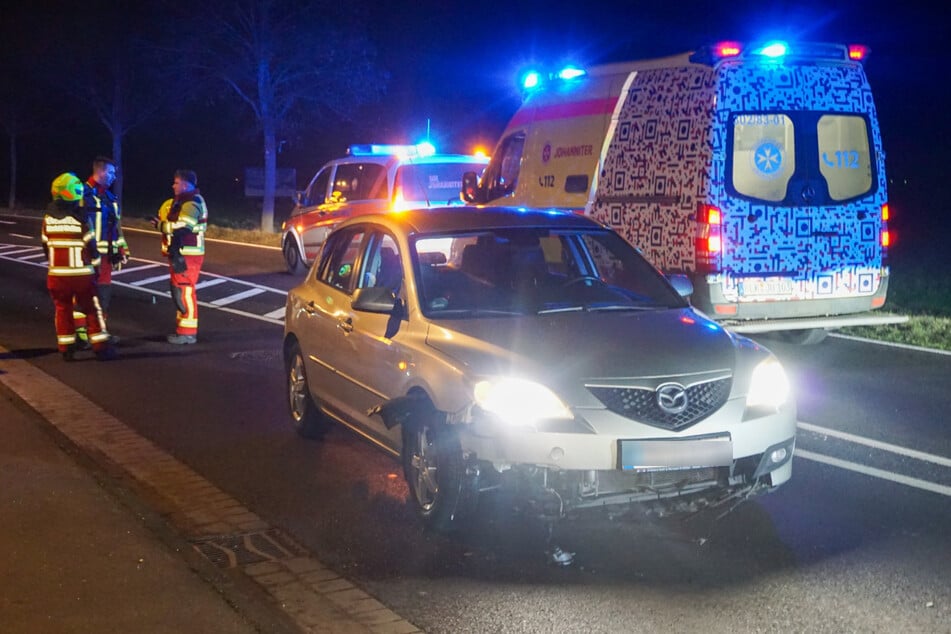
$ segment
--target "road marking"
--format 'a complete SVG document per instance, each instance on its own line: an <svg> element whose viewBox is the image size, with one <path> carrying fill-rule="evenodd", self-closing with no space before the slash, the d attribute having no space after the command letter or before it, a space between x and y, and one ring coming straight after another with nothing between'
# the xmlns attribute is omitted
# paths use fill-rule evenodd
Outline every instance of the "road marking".
<svg viewBox="0 0 951 634"><path fill-rule="evenodd" d="M216 306L225 306L242 300L251 297L264 293L263 289L253 288L248 290L229 296L210 302Z"/></svg>
<svg viewBox="0 0 951 634"><path fill-rule="evenodd" d="M162 265L155 263L150 263L144 265L132 267L124 267L120 270L111 272L113 276L121 275L130 273L145 269L154 268Z"/></svg>
<svg viewBox="0 0 951 634"><path fill-rule="evenodd" d="M14 256L19 254L32 252L42 248L38 246L29 246L11 251L6 251L2 254L5 256Z"/></svg>
<svg viewBox="0 0 951 634"><path fill-rule="evenodd" d="M815 453L797 448L794 453L795 457L806 459L862 474L882 479L951 497L951 487L942 485L928 481L901 475L868 466Z"/></svg>
<svg viewBox="0 0 951 634"><path fill-rule="evenodd" d="M264 317L274 318L283 317L286 311L285 306L265 314Z"/></svg>
<svg viewBox="0 0 951 634"><path fill-rule="evenodd" d="M31 260L35 259L44 258L48 256L42 249L41 252L32 255L20 256L20 260Z"/></svg>
<svg viewBox="0 0 951 634"><path fill-rule="evenodd" d="M830 333L829 337L879 345L922 352L951 356L951 351L914 345L883 341L854 336L835 333Z"/></svg>
<svg viewBox="0 0 951 634"><path fill-rule="evenodd" d="M167 272L166 274L150 277L135 281L130 283L131 286L138 287L150 284L159 281L165 280L169 280L171 278Z"/></svg>
<svg viewBox="0 0 951 634"><path fill-rule="evenodd" d="M924 461L931 462L940 466L951 467L951 459L936 455L930 454L875 440L807 423L798 420L797 426L807 431L825 435L849 441L854 443Z"/></svg>
<svg viewBox="0 0 951 634"><path fill-rule="evenodd" d="M13 237L16 237L24 239L35 240L36 236L13 233L8 234Z"/></svg>
<svg viewBox="0 0 951 634"><path fill-rule="evenodd" d="M213 238L208 238L206 237L204 241L217 243L228 244L239 246L257 248L271 250L281 250L279 246L264 245ZM159 231L130 227L123 227L123 232L135 232L159 235Z"/></svg>
<svg viewBox="0 0 951 634"><path fill-rule="evenodd" d="M11 225L18 224L14 221L0 220L0 224L4 224Z"/></svg>
<svg viewBox="0 0 951 634"><path fill-rule="evenodd" d="M212 278L212 279L201 282L195 285L195 289L201 289L220 284L224 283L228 281L226 278Z"/></svg>

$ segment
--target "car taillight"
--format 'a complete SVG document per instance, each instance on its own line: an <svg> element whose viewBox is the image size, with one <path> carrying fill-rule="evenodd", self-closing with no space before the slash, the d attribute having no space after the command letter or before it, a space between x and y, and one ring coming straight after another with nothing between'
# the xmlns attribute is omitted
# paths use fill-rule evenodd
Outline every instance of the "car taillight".
<svg viewBox="0 0 951 634"><path fill-rule="evenodd" d="M720 271L722 248L723 248L721 231L722 223L722 216L719 208L705 203L698 203L696 239L695 237L696 267L698 273L711 273Z"/></svg>

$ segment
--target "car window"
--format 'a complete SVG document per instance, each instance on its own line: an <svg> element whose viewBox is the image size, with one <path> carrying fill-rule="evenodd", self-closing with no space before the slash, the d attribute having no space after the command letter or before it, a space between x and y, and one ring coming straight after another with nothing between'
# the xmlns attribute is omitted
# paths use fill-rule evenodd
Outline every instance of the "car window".
<svg viewBox="0 0 951 634"><path fill-rule="evenodd" d="M618 235L608 231L569 231L532 228L528 229L508 229L421 236L414 241L419 300L423 313L432 318L468 317L477 314L504 316L575 310L642 310L684 306L685 302L670 286L659 272Z"/></svg>
<svg viewBox="0 0 951 634"><path fill-rule="evenodd" d="M326 200L327 192L331 171L331 167L326 167L320 171L312 180L306 191L305 196L304 205L318 205L323 204Z"/></svg>
<svg viewBox="0 0 951 634"><path fill-rule="evenodd" d="M462 184L462 176L464 172L474 172L479 175L485 167L483 163L475 162L471 163L436 163L403 165L397 171L394 184L394 194L395 202L415 202L434 205L460 203L459 194Z"/></svg>
<svg viewBox="0 0 951 634"><path fill-rule="evenodd" d="M509 136L504 140L485 171L484 186L489 200L513 194L516 186L521 164L521 160L525 142L525 133L521 132Z"/></svg>
<svg viewBox="0 0 951 634"><path fill-rule="evenodd" d="M351 288L358 257L365 233L363 227L356 227L336 233L329 238L322 252L321 261L318 268L317 278L323 282L338 289L349 292Z"/></svg>
<svg viewBox="0 0 951 634"><path fill-rule="evenodd" d="M384 166L376 163L344 163L337 166L334 178L332 197L335 202L343 202L363 200L388 199L388 192L386 180L386 170Z"/></svg>
<svg viewBox="0 0 951 634"><path fill-rule="evenodd" d="M394 293L398 293L402 285L403 274L398 245L390 234L380 233L373 236L369 245L359 285L360 288L375 287L385 287Z"/></svg>

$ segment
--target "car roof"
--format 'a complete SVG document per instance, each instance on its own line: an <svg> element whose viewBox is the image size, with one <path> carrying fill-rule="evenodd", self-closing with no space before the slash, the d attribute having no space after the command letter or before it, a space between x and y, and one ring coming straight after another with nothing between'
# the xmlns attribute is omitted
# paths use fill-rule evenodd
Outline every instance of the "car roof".
<svg viewBox="0 0 951 634"><path fill-rule="evenodd" d="M530 209L514 207L464 207L454 206L362 215L341 223L338 228L362 222L377 222L397 228L407 234L422 234L471 229L532 228L595 229L604 226L576 213L552 209Z"/></svg>

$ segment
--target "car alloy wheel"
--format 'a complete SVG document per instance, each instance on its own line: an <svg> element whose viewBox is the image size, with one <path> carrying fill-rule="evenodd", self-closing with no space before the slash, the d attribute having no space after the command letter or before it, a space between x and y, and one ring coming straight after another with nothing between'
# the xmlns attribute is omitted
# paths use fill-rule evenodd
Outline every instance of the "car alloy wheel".
<svg viewBox="0 0 951 634"><path fill-rule="evenodd" d="M305 272L306 268L301 255L293 239L289 236L284 242L282 250L287 270L292 274L300 274Z"/></svg>
<svg viewBox="0 0 951 634"><path fill-rule="evenodd" d="M325 428L323 416L319 411L310 394L306 375L303 355L298 344L294 344L291 348L287 363L288 393L288 405L291 419L299 435L308 438L314 438L319 437Z"/></svg>

